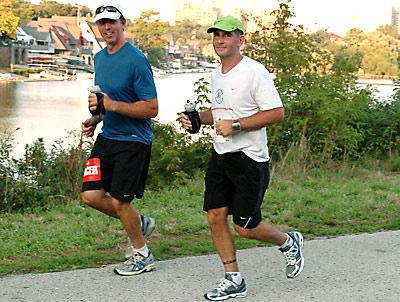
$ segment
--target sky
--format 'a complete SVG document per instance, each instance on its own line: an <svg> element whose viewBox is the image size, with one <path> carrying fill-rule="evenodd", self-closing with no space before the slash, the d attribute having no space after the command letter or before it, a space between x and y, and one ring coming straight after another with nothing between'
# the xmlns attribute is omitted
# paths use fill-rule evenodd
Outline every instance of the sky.
<svg viewBox="0 0 400 302"><path fill-rule="evenodd" d="M391 10L393 6L400 6L400 0L292 0L291 5L293 6L296 17L294 21L297 24L301 24L313 30L320 29L327 29L328 31L343 35L349 29L355 27L359 28L365 31L374 31L378 26L391 23ZM122 7L127 18L136 18L144 10L152 9L160 12L160 17L172 23L174 19L174 8L178 0L147 0L143 1L135 0L113 0L118 2ZM231 5L242 7L254 5L265 8L273 8L277 6L277 0L252 0L248 1L238 0L228 0L227 2ZM98 0L56 0L62 3L76 3L88 6L89 8L93 9L102 2ZM41 0L30 0L30 2L39 3Z"/></svg>

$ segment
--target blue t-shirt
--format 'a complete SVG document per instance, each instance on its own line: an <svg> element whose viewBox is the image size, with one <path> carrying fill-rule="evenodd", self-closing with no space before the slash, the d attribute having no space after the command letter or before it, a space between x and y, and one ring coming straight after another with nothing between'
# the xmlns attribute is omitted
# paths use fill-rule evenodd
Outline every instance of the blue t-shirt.
<svg viewBox="0 0 400 302"><path fill-rule="evenodd" d="M94 58L95 72L95 84L100 86L101 90L109 95L112 100L130 103L140 100L152 99L157 97L156 89L151 68L144 54L131 44L125 43L123 47L113 54L109 54L106 47L97 53ZM115 112L106 112L105 116L103 120L102 135L106 138L121 141L138 141L147 144L151 143L153 136L150 118L139 119L125 116Z"/></svg>

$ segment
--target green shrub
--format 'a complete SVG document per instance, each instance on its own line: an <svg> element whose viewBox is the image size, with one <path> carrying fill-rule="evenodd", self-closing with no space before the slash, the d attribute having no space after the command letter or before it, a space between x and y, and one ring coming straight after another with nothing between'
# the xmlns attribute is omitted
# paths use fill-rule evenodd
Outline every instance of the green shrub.
<svg viewBox="0 0 400 302"><path fill-rule="evenodd" d="M65 148L63 141L55 142L50 150L46 150L43 139L40 138L31 144L25 146L25 152L23 157L18 159L10 157L13 144L2 141L1 165L3 172L0 177L0 212L13 211L22 211L32 208L40 207L45 208L51 206L51 202L59 202L78 199L80 193L82 169L90 146L85 146L82 138L75 136L79 143L72 143ZM8 154L7 158L3 155Z"/></svg>
<svg viewBox="0 0 400 302"><path fill-rule="evenodd" d="M179 132L174 125L166 124L161 124L157 122L153 122L154 139L152 149L148 180L148 187L152 189L162 189L166 186L179 183L193 177L197 171L205 169L210 153L211 144L209 136L205 135L200 135L198 141L193 141L190 136L186 133Z"/></svg>
<svg viewBox="0 0 400 302"><path fill-rule="evenodd" d="M400 172L400 155L396 155L398 156L393 156L389 161L389 169L393 172Z"/></svg>

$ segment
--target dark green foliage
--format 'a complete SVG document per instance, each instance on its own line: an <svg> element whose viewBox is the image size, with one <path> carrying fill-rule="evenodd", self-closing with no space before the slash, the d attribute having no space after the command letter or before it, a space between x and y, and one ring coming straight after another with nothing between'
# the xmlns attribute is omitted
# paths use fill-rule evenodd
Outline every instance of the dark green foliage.
<svg viewBox="0 0 400 302"><path fill-rule="evenodd" d="M153 66L157 68L160 68L160 63L164 58L164 53L162 48L158 47L150 47L147 51L147 56L149 63Z"/></svg>
<svg viewBox="0 0 400 302"><path fill-rule="evenodd" d="M150 168L148 179L148 187L152 189L162 189L171 184L178 184L188 179L191 179L198 170L204 170L209 158L211 144L207 136L200 137L198 141L192 141L187 133L178 132L176 128L172 125L153 122L154 139L152 149Z"/></svg>
<svg viewBox="0 0 400 302"><path fill-rule="evenodd" d="M359 67L361 63L361 54L357 52L353 54L347 51L346 47L342 46L338 51L336 55L335 56L335 61L332 68L335 72L336 73L343 73L352 74L358 71Z"/></svg>
<svg viewBox="0 0 400 302"><path fill-rule="evenodd" d="M396 155L398 156L392 156L389 162L389 167L390 171L395 172L400 172L400 155Z"/></svg>
<svg viewBox="0 0 400 302"><path fill-rule="evenodd" d="M152 147L152 152L148 182L148 187L152 189L162 189L167 185L184 183L187 179L191 179L199 171L204 171L206 167L210 153L212 141L209 133L211 127L202 126L199 134L192 136L182 129L179 131L174 125L166 124L161 124L157 122L153 122L154 139ZM204 80L204 78L200 78L194 85L194 91L197 95L195 102L197 110L204 110L211 102L208 97L210 92L208 88L209 83ZM178 112L177 123L180 120Z"/></svg>
<svg viewBox="0 0 400 302"><path fill-rule="evenodd" d="M398 89L395 94L392 102L388 103L376 102L369 107L367 124L365 128L365 140L363 143L364 147L371 152L377 153L380 155L389 155L394 154L400 151L400 92Z"/></svg>

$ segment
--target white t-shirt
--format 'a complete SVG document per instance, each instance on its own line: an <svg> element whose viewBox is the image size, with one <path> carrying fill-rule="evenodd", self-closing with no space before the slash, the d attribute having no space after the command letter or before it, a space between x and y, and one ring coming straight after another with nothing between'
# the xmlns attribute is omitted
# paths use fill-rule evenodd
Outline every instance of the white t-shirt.
<svg viewBox="0 0 400 302"><path fill-rule="evenodd" d="M271 75L261 63L244 56L242 60L232 69L226 74L222 74L222 66L217 67L212 73L211 77L212 99L212 113L214 122L219 119L237 119L250 116L258 112L283 107L280 97L274 85ZM232 138L224 142L214 142L214 148L218 154L243 151L248 156L254 160L260 162L264 162L269 160L269 153L268 151L266 127L252 131L241 131L233 134Z"/></svg>

